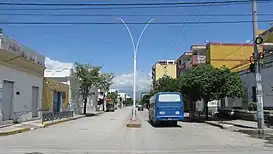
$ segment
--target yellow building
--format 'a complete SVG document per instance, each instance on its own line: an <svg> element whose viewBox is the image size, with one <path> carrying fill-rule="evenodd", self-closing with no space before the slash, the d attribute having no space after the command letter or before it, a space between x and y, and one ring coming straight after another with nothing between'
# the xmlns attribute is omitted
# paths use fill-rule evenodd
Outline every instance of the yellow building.
<svg viewBox="0 0 273 154"><path fill-rule="evenodd" d="M236 72L240 72L249 69L250 61L250 57L254 51L253 45L251 44L231 44L223 43L225 44L215 43L209 43L211 44L207 44L207 55L210 55L210 58L207 58L207 62L211 64L216 67L220 67L224 65L229 68L233 71ZM259 52L267 52L272 49L273 37L273 27L265 31L261 31L261 30L258 32L260 37L261 36L264 40L264 44L259 46Z"/></svg>
<svg viewBox="0 0 273 154"><path fill-rule="evenodd" d="M254 50L252 44L247 44L227 43L208 43L206 46L206 62L211 65L218 68L225 66L235 72L240 71L247 68L250 65L241 67L243 63L244 64L249 64L250 62L250 55L251 57ZM264 49L260 45L259 50L261 51Z"/></svg>
<svg viewBox="0 0 273 154"><path fill-rule="evenodd" d="M44 78L43 83L43 91L42 106L42 110L45 111L49 111L58 112L65 111L68 107L69 89L69 85L55 81L55 80L47 78Z"/></svg>
<svg viewBox="0 0 273 154"><path fill-rule="evenodd" d="M176 64L175 60L159 60L161 61L157 61L156 64L153 65L152 70L152 75L153 83L164 76L165 75L172 77L172 78L176 78L177 76L177 71Z"/></svg>

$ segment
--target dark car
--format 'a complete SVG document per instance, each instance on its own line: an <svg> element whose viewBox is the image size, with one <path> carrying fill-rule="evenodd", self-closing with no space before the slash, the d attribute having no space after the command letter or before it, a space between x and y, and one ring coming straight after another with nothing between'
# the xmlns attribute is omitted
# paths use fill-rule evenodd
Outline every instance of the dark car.
<svg viewBox="0 0 273 154"><path fill-rule="evenodd" d="M106 111L108 112L112 111L110 112L114 112L115 111L114 104L107 104L106 107Z"/></svg>
<svg viewBox="0 0 273 154"><path fill-rule="evenodd" d="M143 111L144 109L145 108L141 105L138 105L138 111Z"/></svg>

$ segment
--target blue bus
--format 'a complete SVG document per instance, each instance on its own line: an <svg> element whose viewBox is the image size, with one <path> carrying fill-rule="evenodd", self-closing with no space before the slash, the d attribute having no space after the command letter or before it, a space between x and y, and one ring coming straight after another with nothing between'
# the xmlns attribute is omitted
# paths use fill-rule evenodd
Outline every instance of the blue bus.
<svg viewBox="0 0 273 154"><path fill-rule="evenodd" d="M149 103L149 121L153 123L154 124L159 124L163 122L166 123L173 125L177 125L177 121L185 120L184 119L184 104L181 93L177 92L158 92L150 98Z"/></svg>

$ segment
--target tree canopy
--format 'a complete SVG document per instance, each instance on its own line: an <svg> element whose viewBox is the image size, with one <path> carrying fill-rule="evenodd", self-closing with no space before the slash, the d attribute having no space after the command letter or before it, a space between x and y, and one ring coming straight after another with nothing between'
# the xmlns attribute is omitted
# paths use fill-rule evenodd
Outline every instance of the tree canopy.
<svg viewBox="0 0 273 154"><path fill-rule="evenodd" d="M116 92L112 92L108 93L107 98L109 98L111 101L112 102L115 104L117 103L118 94L117 90Z"/></svg>
<svg viewBox="0 0 273 154"><path fill-rule="evenodd" d="M88 64L83 64L76 62L75 64L76 66L75 71L73 74L74 78L76 79L80 86L79 85L80 89L79 90L81 95L82 95L84 103L84 109L83 113L86 114L86 109L88 98L88 97L90 94L90 89L95 87L97 88L101 88L107 91L112 83L113 76L112 74L102 73L100 72L101 68L100 66L95 66Z"/></svg>
<svg viewBox="0 0 273 154"><path fill-rule="evenodd" d="M193 68L191 68L187 73L180 78L181 93L186 97L193 101L202 100L204 101L206 110L206 116L208 119L208 102L214 100L218 100L225 97L236 98L242 97L244 92L243 89L243 84L238 74L235 73L224 67L222 68L216 68L210 65L203 65Z"/></svg>
<svg viewBox="0 0 273 154"><path fill-rule="evenodd" d="M156 81L156 83L152 92L153 93L159 92L161 91L165 91L172 92L179 91L180 89L178 82L178 80L170 77L168 76L164 76L161 78L157 80L159 81Z"/></svg>

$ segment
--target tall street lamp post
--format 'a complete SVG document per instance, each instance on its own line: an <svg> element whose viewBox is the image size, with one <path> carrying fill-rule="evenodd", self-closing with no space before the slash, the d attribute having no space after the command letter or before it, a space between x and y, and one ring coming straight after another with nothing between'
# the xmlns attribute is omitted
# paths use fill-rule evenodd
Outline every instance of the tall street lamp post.
<svg viewBox="0 0 273 154"><path fill-rule="evenodd" d="M133 76L133 111L132 120L135 120L136 114L136 57L139 44L143 34L146 29L150 23L154 20L156 19L151 19L145 26L142 30L138 39L136 46L135 45L134 40L132 36L132 34L129 28L125 22L122 18L118 17L119 18L115 18L121 21L123 23L127 30L130 36L131 41L133 46L134 56L133 61L134 65Z"/></svg>

